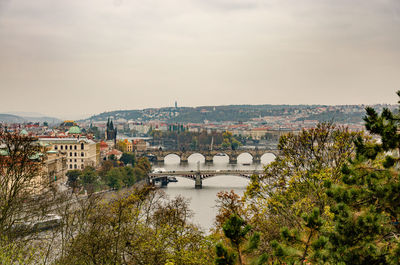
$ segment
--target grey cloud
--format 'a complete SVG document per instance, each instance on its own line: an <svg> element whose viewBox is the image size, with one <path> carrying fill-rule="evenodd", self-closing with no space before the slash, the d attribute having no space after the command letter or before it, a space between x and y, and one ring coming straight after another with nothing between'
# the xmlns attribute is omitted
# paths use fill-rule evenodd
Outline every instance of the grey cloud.
<svg viewBox="0 0 400 265"><path fill-rule="evenodd" d="M183 105L194 105L255 103L370 103L395 101L392 93L398 88L400 67L400 23L398 18L400 1L394 0L258 0L191 0L187 1L175 0L72 0L64 1L42 0L21 0L4 2L0 19L0 72L2 104L0 112L16 110L60 113L64 115L99 112L105 110L139 108L171 105L176 98ZM63 102L50 101L51 95L63 93ZM20 94L32 99L21 102Z"/></svg>

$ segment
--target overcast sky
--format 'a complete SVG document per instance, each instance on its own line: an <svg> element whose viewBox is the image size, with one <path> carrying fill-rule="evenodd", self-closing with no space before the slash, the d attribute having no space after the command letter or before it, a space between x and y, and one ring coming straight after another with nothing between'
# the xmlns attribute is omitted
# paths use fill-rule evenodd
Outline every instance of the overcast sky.
<svg viewBox="0 0 400 265"><path fill-rule="evenodd" d="M352 104L397 103L395 91L400 89L400 0L90 0L0 0L0 112L21 111L38 112L64 118L121 109L138 109L150 107L173 106L176 99L179 106L242 104Z"/></svg>

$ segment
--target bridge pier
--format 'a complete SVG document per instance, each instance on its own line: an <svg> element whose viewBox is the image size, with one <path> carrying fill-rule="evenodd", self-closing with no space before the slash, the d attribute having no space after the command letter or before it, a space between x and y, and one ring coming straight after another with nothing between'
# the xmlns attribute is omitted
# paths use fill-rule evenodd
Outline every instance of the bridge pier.
<svg viewBox="0 0 400 265"><path fill-rule="evenodd" d="M256 164L260 164L261 162L261 156L253 156L253 163Z"/></svg>
<svg viewBox="0 0 400 265"><path fill-rule="evenodd" d="M212 164L213 162L213 156L211 155L206 155L205 158L205 163L208 164Z"/></svg>
<svg viewBox="0 0 400 265"><path fill-rule="evenodd" d="M164 157L163 156L161 157L162 156L157 156L157 163L159 164L163 164L164 162Z"/></svg>
<svg viewBox="0 0 400 265"><path fill-rule="evenodd" d="M201 175L199 174L196 175L195 184L195 189L202 189L202 182Z"/></svg>
<svg viewBox="0 0 400 265"><path fill-rule="evenodd" d="M166 177L162 177L155 179L148 180L149 184L152 184L150 185L155 186L156 182L160 182L160 186L163 187L167 187L169 182L168 177L169 176L164 176Z"/></svg>
<svg viewBox="0 0 400 265"><path fill-rule="evenodd" d="M236 156L232 157L234 156L230 156L229 159L229 164L237 164L237 157Z"/></svg>
<svg viewBox="0 0 400 265"><path fill-rule="evenodd" d="M168 183L168 177L163 177L161 180L161 187L167 187Z"/></svg>
<svg viewBox="0 0 400 265"><path fill-rule="evenodd" d="M180 164L188 164L188 158L186 157L181 157L180 160Z"/></svg>

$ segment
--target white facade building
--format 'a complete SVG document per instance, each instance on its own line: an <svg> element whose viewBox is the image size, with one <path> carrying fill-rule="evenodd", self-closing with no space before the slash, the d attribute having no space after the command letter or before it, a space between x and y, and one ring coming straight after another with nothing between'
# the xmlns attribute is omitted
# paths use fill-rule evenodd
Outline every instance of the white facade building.
<svg viewBox="0 0 400 265"><path fill-rule="evenodd" d="M83 169L87 166L97 167L99 163L99 149L94 141L84 138L42 138L38 140L44 144L48 144L51 146L51 150L57 151L66 154L67 160L67 170L79 169Z"/></svg>

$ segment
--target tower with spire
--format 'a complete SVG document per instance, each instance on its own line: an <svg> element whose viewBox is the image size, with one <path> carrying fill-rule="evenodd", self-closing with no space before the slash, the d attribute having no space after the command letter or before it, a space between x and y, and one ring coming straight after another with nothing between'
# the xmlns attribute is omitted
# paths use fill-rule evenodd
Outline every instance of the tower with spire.
<svg viewBox="0 0 400 265"><path fill-rule="evenodd" d="M117 133L117 128L114 128L113 122L111 119L111 122L109 117L107 123L106 127L106 131L105 136L106 140L114 140L114 143L116 143Z"/></svg>

